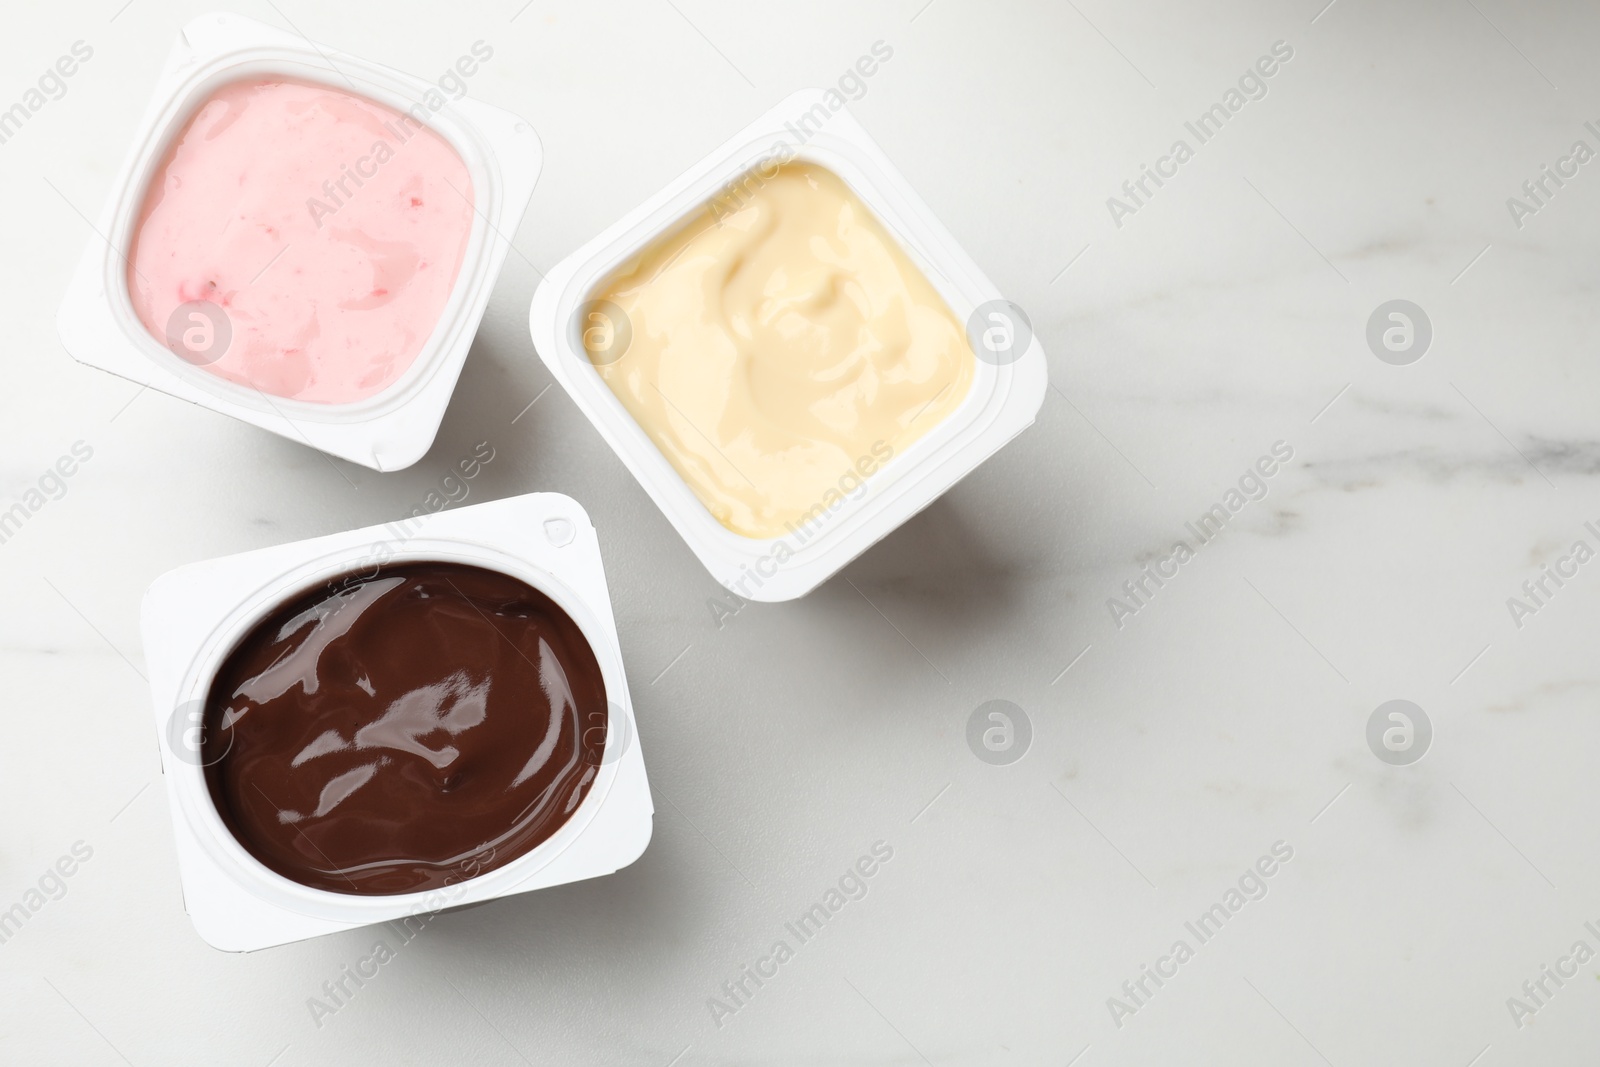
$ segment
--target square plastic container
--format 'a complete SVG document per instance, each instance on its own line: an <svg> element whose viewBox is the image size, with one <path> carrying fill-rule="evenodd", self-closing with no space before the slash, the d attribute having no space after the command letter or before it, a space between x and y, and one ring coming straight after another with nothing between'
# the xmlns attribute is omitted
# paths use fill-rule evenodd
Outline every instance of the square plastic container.
<svg viewBox="0 0 1600 1067"><path fill-rule="evenodd" d="M754 601L782 601L803 596L945 492L1034 420L1048 386L1045 355L1022 309L1005 300L851 115L837 91L814 89L794 94L734 136L650 199L553 267L537 290L530 311L530 330L540 357L716 579L739 596ZM617 267L654 242L677 231L714 198L773 165L794 161L812 162L835 173L898 240L962 323L978 358L971 388L962 405L865 480L865 491L829 506L820 530L806 538L753 539L733 532L715 519L598 374L583 347L582 332L598 288Z"/></svg>
<svg viewBox="0 0 1600 1067"><path fill-rule="evenodd" d="M202 939L220 950L247 951L608 874L635 861L651 837L653 809L596 534L583 508L563 494L530 494L383 526L352 531L186 566L156 579L144 598L141 625L186 909ZM242 636L285 599L334 577L378 563L419 560L471 564L508 573L548 595L578 624L600 664L611 717L598 777L572 816L550 837L516 860L441 889L385 896L341 894L308 887L275 873L244 849L223 823L208 789L196 728L215 673Z"/></svg>
<svg viewBox="0 0 1600 1067"><path fill-rule="evenodd" d="M472 178L475 211L467 247L450 299L415 361L396 381L372 397L346 404L310 403L267 394L224 379L188 362L151 336L134 311L124 272L146 190L171 144L201 104L223 85L247 77L280 76L351 92L403 113L422 104L428 92L441 96L436 84L318 45L235 14L204 15L185 25L160 77L147 110L59 310L58 331L66 349L77 360L380 471L408 467L426 453L433 440L504 259L528 203L541 167L541 149L535 130L517 116L465 96L428 111L426 125L457 151Z"/></svg>

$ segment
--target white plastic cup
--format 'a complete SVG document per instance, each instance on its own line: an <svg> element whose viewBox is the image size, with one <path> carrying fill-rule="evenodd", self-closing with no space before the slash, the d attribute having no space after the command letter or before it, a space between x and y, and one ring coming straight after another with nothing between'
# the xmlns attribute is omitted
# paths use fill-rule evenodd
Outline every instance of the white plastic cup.
<svg viewBox="0 0 1600 1067"><path fill-rule="evenodd" d="M141 625L186 909L202 939L221 950L248 951L380 922L437 912L614 872L636 860L650 840L653 810L597 537L581 505L561 494L529 494L383 526L361 529L186 566L156 579L144 598ZM574 620L595 653L607 694L609 718L599 775L571 817L548 839L505 865L432 891L392 895L343 894L305 886L271 870L249 853L225 826L209 790L193 727L223 661L258 622L285 601L334 577L384 562L435 561L474 565L512 575L549 596Z"/></svg>
<svg viewBox="0 0 1600 1067"><path fill-rule="evenodd" d="M549 270L530 307L530 330L540 358L660 508L709 572L729 590L749 601L783 601L803 596L932 502L1034 421L1047 387L1046 355L1021 310L1005 299L918 196L833 90L811 89L791 95L628 214ZM714 196L753 171L791 160L813 162L837 174L898 240L967 329L977 357L975 377L963 404L865 480L865 491L827 510L820 529L809 537L749 538L725 528L705 507L596 371L581 336L598 289L613 270L703 209Z"/></svg>
<svg viewBox="0 0 1600 1067"><path fill-rule="evenodd" d="M214 375L152 337L134 311L126 281L127 259L147 189L172 143L195 112L220 86L247 77L282 76L358 94L402 112L417 107L438 85L316 44L235 14L203 15L186 25L167 62L58 313L58 331L66 349L77 360L377 470L397 470L417 462L432 443L514 234L533 192L543 157L534 129L514 114L463 96L429 113L427 125L459 154L472 177L475 212L469 242L450 299L415 361L400 378L376 395L348 404L321 404L272 396Z"/></svg>

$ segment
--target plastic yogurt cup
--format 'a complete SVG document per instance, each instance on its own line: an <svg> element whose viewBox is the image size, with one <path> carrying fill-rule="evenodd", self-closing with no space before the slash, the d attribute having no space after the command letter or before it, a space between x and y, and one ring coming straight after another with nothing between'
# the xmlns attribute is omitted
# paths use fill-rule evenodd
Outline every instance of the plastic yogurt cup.
<svg viewBox="0 0 1600 1067"><path fill-rule="evenodd" d="M531 302L530 331L541 358L719 583L746 600L783 601L804 595L926 506L1034 421L1047 387L1046 357L1024 313L1000 294L857 122L835 90L807 90L789 97L548 272Z"/></svg>
<svg viewBox="0 0 1600 1067"><path fill-rule="evenodd" d="M542 163L538 138L526 121L470 97L470 75L494 56L492 46L476 41L438 83L406 75L230 13L198 17L182 30L58 313L58 332L73 358L377 470L396 470L413 464L431 445L515 231L532 193Z"/></svg>
<svg viewBox="0 0 1600 1067"><path fill-rule="evenodd" d="M558 494L532 494L185 566L158 578L145 596L141 623L186 909L204 941L222 950L247 951L389 920L424 921L438 911L610 873L633 862L649 843L653 810L595 530L577 502ZM529 706L527 737L517 728L515 695L493 693L489 679L544 677ZM462 591L454 632L426 599L440 595L440 581ZM548 814L519 809L547 780L566 797ZM532 589L504 616L479 609L501 587ZM280 626L284 611L313 601L332 610L297 614L293 627ZM297 642L298 647L278 660L262 639ZM295 720L316 699L328 721ZM565 708L559 738L542 707ZM251 698L215 712L236 691ZM529 623L547 638L527 642ZM366 717L352 730L346 714Z"/></svg>

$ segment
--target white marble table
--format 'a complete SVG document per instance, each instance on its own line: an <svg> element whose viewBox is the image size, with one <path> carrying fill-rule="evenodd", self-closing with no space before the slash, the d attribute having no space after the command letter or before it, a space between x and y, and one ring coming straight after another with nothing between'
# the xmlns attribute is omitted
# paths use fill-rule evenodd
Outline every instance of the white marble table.
<svg viewBox="0 0 1600 1067"><path fill-rule="evenodd" d="M761 15L728 0L418 4L245 2L240 12L426 76L482 38L495 48L471 92L527 116L543 137L547 165L432 453L410 470L380 476L73 363L57 343L53 313L176 28L206 5L106 0L8 11L1 108L81 39L94 57L0 149L7 216L0 302L9 331L0 508L11 506L81 440L94 454L0 546L6 741L0 761L0 911L22 901L60 857L75 871L0 947L0 1060L32 1064L604 1063L609 1064L1577 1064L1591 1061L1600 1032L1600 961L1572 958L1575 942L1600 950L1600 863L1595 854L1600 561L1578 566L1570 546L1600 547L1597 314L1600 163L1560 163L1600 116L1600 9L1574 4L1324 2L822 3ZM348 933L241 957L208 949L184 916L142 670L136 615L145 585L177 564L398 517L481 439L497 450L467 503L547 488L579 497L601 531L657 812L651 848L620 874L438 917L333 1014L315 1020L307 1002L372 948L372 933ZM1034 427L943 499L809 597L713 621L711 580L533 354L524 318L541 267L547 267L790 90L832 81L880 39L894 50L853 110L1045 339L1054 387ZM1293 457L1121 625L1107 606L1280 441ZM1419 362L1392 366L1368 349L1367 319L1394 298L1425 309L1433 341ZM1024 758L995 766L968 748L968 717L988 700L1012 701L1032 724ZM1397 766L1368 747L1368 718L1391 699L1415 702L1432 726L1425 757ZM809 941L786 929L879 841L893 856ZM1192 124L1281 40L1294 54L1202 144ZM737 1003L722 990L781 939L794 954ZM1568 571L1529 615L1507 607L1548 566ZM1520 188L1549 165L1577 173L1530 202ZM1128 198L1146 164L1170 175Z"/></svg>

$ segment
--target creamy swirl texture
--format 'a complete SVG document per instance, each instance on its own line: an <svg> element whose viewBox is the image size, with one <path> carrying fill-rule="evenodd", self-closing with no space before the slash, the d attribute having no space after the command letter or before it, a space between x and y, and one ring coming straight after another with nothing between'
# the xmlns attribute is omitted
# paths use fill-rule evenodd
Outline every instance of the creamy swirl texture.
<svg viewBox="0 0 1600 1067"><path fill-rule="evenodd" d="M623 264L595 290L582 337L595 369L708 510L727 528L746 537L777 537L834 509L841 498L857 493L882 462L919 439L959 406L971 388L976 362L965 332L939 293L885 227L837 175L813 163L794 162L751 173L674 232Z"/></svg>

